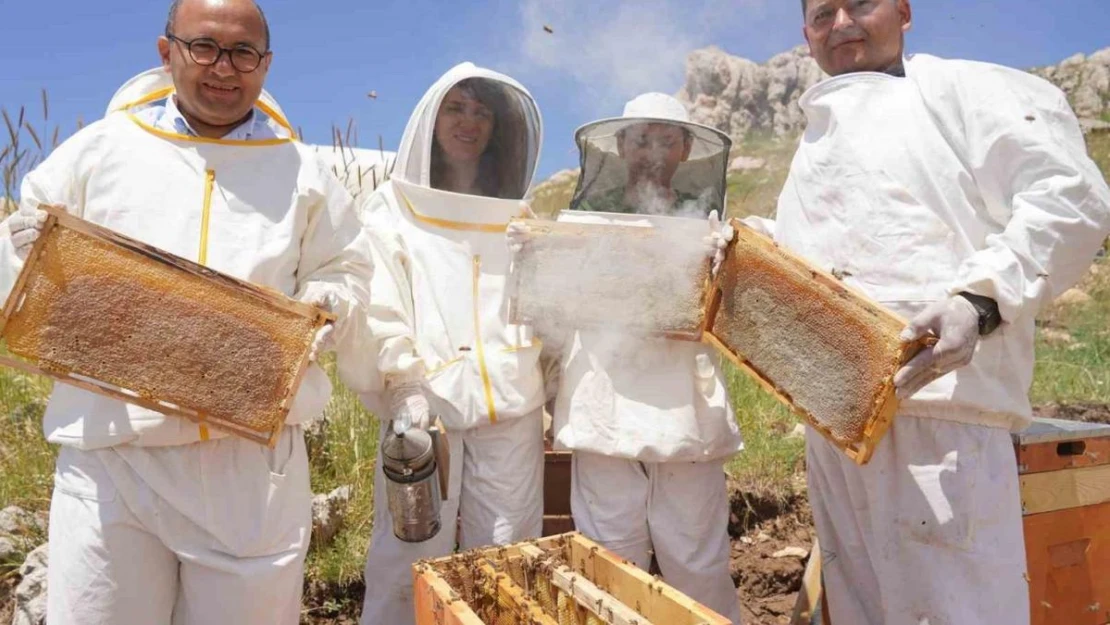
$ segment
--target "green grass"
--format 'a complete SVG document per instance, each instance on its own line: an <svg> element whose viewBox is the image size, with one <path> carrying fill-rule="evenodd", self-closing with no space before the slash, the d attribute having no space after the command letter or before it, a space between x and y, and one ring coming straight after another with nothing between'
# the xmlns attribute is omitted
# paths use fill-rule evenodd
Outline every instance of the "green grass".
<svg viewBox="0 0 1110 625"><path fill-rule="evenodd" d="M732 479L738 482L745 491L788 494L793 489L796 477L803 465L804 443L802 439L787 437L799 421L778 400L766 392L748 376L731 365L727 365L726 372L730 395L746 448L727 463L726 469Z"/></svg>
<svg viewBox="0 0 1110 625"><path fill-rule="evenodd" d="M35 511L48 509L52 479L55 450L45 442L42 430L42 417L51 384L48 380L7 369L0 369L0 509L11 504ZM8 353L0 348L0 353Z"/></svg>
<svg viewBox="0 0 1110 625"><path fill-rule="evenodd" d="M797 143L796 138L778 138L760 135L751 137L734 147L730 160L740 155L762 159L767 163L762 169L730 172L727 177L727 215L731 217L744 217L750 215L755 215L767 217L775 215L779 191L785 182L789 168Z"/></svg>
<svg viewBox="0 0 1110 625"><path fill-rule="evenodd" d="M1110 263L1102 261L1095 264L1095 269L1078 287L1092 297L1088 303L1068 306L1052 305L1040 317L1040 323L1056 332L1065 332L1072 338L1070 343L1046 341L1043 331L1037 338L1035 376L1030 396L1035 404L1049 402L1087 401L1110 403L1110 323Z"/></svg>
<svg viewBox="0 0 1110 625"><path fill-rule="evenodd" d="M374 469L379 437L379 421L367 412L353 394L334 379L334 368L330 361L324 364L333 378L336 388L325 414L325 423L317 435L308 437L311 468L311 484L315 493L326 493L340 486L349 485L353 490L343 529L333 542L323 549L312 549L306 563L306 571L309 578L328 582L345 583L361 578L372 525Z"/></svg>

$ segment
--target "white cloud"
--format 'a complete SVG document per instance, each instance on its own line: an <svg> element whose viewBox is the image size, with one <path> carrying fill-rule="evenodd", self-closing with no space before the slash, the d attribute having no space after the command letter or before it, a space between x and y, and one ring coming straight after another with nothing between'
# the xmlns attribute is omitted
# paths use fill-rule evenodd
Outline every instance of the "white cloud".
<svg viewBox="0 0 1110 625"><path fill-rule="evenodd" d="M627 99L646 91L675 92L683 82L685 58L690 51L711 42L727 23L742 15L750 15L761 10L764 0L617 0L611 3L592 0L524 0L521 4L521 29L516 52L530 74L537 70L567 79L580 91L578 101L587 100L592 110L614 112ZM554 32L546 32L544 26L550 26Z"/></svg>

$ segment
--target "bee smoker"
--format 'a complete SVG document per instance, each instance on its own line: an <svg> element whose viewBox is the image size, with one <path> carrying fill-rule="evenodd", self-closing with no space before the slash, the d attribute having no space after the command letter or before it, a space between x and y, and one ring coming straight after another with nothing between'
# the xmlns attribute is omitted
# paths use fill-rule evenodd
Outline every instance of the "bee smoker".
<svg viewBox="0 0 1110 625"><path fill-rule="evenodd" d="M382 451L384 475L386 479L386 496L393 523L393 532L399 540L414 543L423 542L435 536L441 528L440 511L442 500L446 499L449 473L449 451L445 431L438 419L436 425L428 430L397 428L395 423L383 443Z"/></svg>

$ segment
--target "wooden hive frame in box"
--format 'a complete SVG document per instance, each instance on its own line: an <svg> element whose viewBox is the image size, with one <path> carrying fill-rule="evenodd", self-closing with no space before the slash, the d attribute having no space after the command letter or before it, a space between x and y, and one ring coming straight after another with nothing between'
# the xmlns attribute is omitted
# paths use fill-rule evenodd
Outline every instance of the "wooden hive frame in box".
<svg viewBox="0 0 1110 625"><path fill-rule="evenodd" d="M712 287L708 325L703 340L712 345L860 465L868 462L878 443L889 428L898 406L892 377L903 364L933 339L906 344L898 338L907 322L849 287L833 276L818 269L737 220L731 220L736 233Z"/></svg>
<svg viewBox="0 0 1110 625"><path fill-rule="evenodd" d="M617 326L629 331L678 340L699 341L705 327L710 264L701 248L684 244L691 240L687 233L699 232L692 240L698 242L703 225L699 220L671 218L688 229L676 232L674 226L661 228L527 219L513 220L527 225L526 244L516 257L511 275L509 318L512 323L542 326L544 321L582 328ZM665 271L656 270L640 272L620 271L607 281L599 266L653 266L661 249L672 249L672 265ZM592 275L592 279L584 283L565 279L569 275L576 275L562 261L580 263L582 275ZM599 293L566 292L568 288L585 285L597 289ZM684 243L678 252L673 251L675 241ZM673 267L674 261L682 262L683 266ZM686 290L676 297L675 290Z"/></svg>
<svg viewBox="0 0 1110 625"><path fill-rule="evenodd" d="M228 276L69 215L63 210L43 205L49 216L6 302L0 320L0 338L19 359L0 356L0 364L45 376L82 389L168 415L184 417L269 446L275 445L309 361L311 345L317 330L333 318L313 306L291 300L280 293Z"/></svg>
<svg viewBox="0 0 1110 625"><path fill-rule="evenodd" d="M417 625L727 625L728 620L694 601L578 533L571 533L504 547L494 547L418 563L414 567L414 594Z"/></svg>

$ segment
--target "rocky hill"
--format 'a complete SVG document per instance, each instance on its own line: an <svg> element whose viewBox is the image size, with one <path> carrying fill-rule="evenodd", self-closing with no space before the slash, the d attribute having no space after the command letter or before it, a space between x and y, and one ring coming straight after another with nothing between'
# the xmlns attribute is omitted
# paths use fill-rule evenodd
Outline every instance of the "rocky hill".
<svg viewBox="0 0 1110 625"><path fill-rule="evenodd" d="M1032 73L1040 76L1054 83L1067 93L1071 104L1077 115L1083 120L1102 122L1104 128L1110 128L1110 47L1090 55L1078 54L1065 60L1058 65L1031 69Z"/></svg>
<svg viewBox="0 0 1110 625"><path fill-rule="evenodd" d="M689 107L693 120L721 129L739 143L754 133L788 137L804 127L804 118L797 102L804 91L825 77L805 46L800 46L760 64L731 55L715 47L697 50L689 54L686 65L686 82L677 96ZM1057 65L1030 69L1033 73L1049 80L1064 90L1077 114L1087 127L1110 127L1110 47L1090 55L1076 54Z"/></svg>
<svg viewBox="0 0 1110 625"><path fill-rule="evenodd" d="M781 136L794 134L803 128L805 119L796 102L804 91L825 77L804 45L778 55L763 64L731 55L714 46L693 51L686 60L686 83L676 96L690 108L692 120L723 130L738 142L756 131Z"/></svg>

